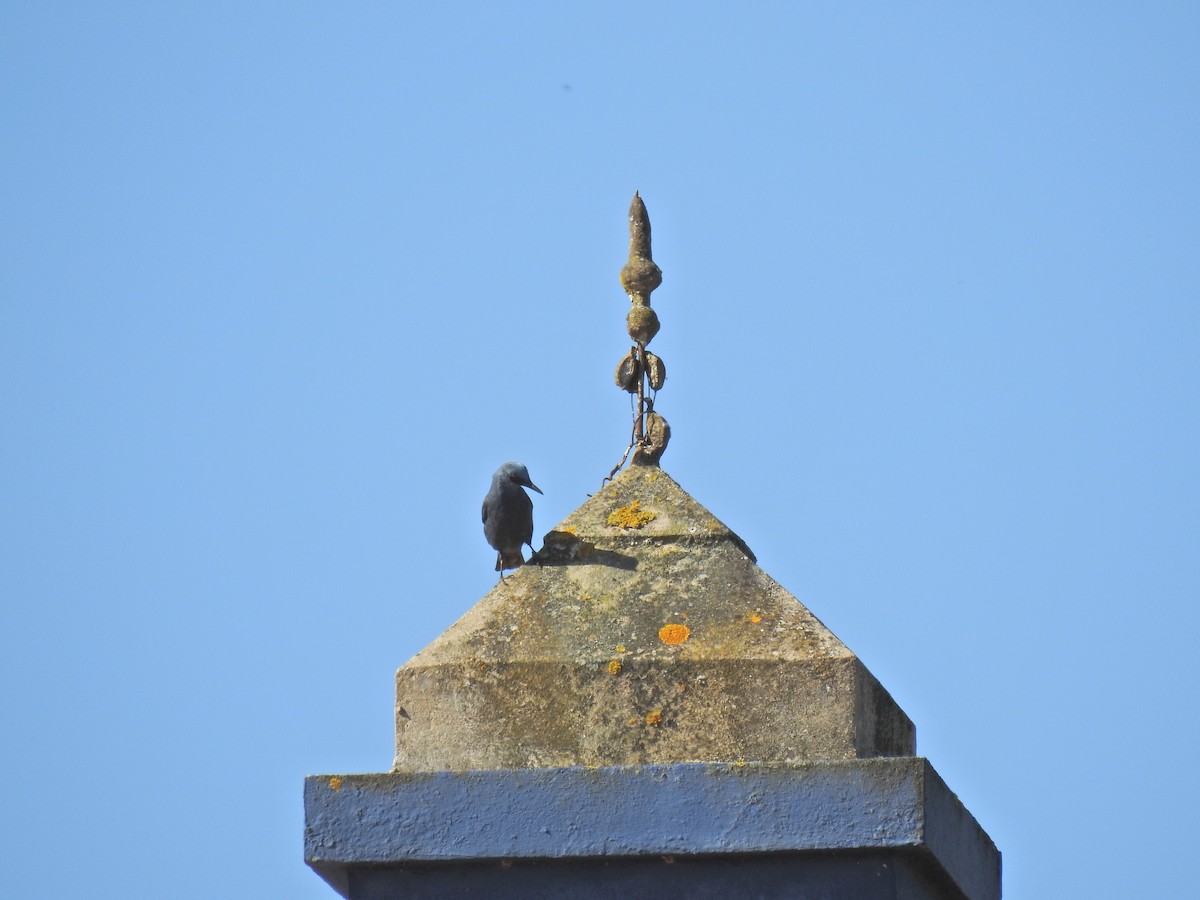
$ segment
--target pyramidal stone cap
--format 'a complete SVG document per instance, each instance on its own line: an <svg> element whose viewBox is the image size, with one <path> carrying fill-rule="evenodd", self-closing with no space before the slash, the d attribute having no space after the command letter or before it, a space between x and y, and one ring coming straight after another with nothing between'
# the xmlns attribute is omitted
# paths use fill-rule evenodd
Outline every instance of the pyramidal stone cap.
<svg viewBox="0 0 1200 900"><path fill-rule="evenodd" d="M396 772L422 772L702 762L793 762L915 755L914 724L853 653L802 604L763 571L744 542L656 466L635 465L626 469L547 535L541 565L519 568L396 673Z"/></svg>

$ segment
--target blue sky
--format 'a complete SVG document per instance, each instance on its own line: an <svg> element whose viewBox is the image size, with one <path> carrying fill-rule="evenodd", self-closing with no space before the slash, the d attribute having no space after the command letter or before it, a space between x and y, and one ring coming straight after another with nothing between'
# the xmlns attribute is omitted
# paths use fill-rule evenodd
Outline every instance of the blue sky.
<svg viewBox="0 0 1200 900"><path fill-rule="evenodd" d="M368 4L8 4L0 14L0 510L0 680L6 696L1 894L17 897L333 897L301 861L303 775L386 770L392 761L392 673L492 587L495 576L477 516L493 468L520 458L546 495L535 499L538 534L582 503L623 452L630 408L610 378L627 345L618 272L627 250L626 211L634 188L647 200L664 284L653 296L663 327L653 346L671 373L657 404L675 431L663 468L753 547L760 564L856 651L917 724L918 745L1005 853L1006 897L1169 897L1191 882L1200 582L1200 313L1200 9L1191 3L785 4Z"/></svg>

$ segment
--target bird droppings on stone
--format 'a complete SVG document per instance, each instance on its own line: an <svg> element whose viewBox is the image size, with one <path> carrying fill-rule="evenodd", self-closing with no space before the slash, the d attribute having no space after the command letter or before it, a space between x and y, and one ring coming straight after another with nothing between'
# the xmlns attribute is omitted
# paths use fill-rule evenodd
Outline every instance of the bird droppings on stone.
<svg viewBox="0 0 1200 900"><path fill-rule="evenodd" d="M660 639L664 644L671 645L677 645L685 643L690 638L690 630L686 625L672 623L664 626L659 630L658 634Z"/></svg>
<svg viewBox="0 0 1200 900"><path fill-rule="evenodd" d="M653 511L640 509L640 501L634 500L630 504L618 508L608 515L607 523L612 526L628 529L641 528L658 517Z"/></svg>

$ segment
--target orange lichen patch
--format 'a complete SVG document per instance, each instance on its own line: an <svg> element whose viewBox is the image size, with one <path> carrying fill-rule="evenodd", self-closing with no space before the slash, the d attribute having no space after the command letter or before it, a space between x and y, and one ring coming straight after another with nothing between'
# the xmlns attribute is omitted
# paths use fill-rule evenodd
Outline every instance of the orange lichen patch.
<svg viewBox="0 0 1200 900"><path fill-rule="evenodd" d="M752 613L748 618L749 623L757 624L761 622L763 617L757 613Z"/></svg>
<svg viewBox="0 0 1200 900"><path fill-rule="evenodd" d="M690 638L690 630L687 626L680 624L669 624L661 628L658 634L661 641L666 644L671 645L677 645L685 643Z"/></svg>
<svg viewBox="0 0 1200 900"><path fill-rule="evenodd" d="M663 716L661 710L654 710L646 714L645 719L645 723L649 726L654 726L656 727L661 725Z"/></svg>
<svg viewBox="0 0 1200 900"><path fill-rule="evenodd" d="M640 501L634 500L628 505L614 510L607 518L607 524L614 526L628 529L642 527L657 517L657 513L640 509Z"/></svg>
<svg viewBox="0 0 1200 900"><path fill-rule="evenodd" d="M640 724L642 720L636 716L632 716L627 720L627 724L631 725L635 725Z"/></svg>
<svg viewBox="0 0 1200 900"><path fill-rule="evenodd" d="M576 526L566 526L560 530L568 534L575 535L576 533Z"/></svg>
<svg viewBox="0 0 1200 900"><path fill-rule="evenodd" d="M623 665L619 660L613 659L608 664L607 668L610 675L616 676L622 671Z"/></svg>
<svg viewBox="0 0 1200 900"><path fill-rule="evenodd" d="M336 792L341 790L342 784L342 778L334 776L330 778L329 785L332 790Z"/></svg>

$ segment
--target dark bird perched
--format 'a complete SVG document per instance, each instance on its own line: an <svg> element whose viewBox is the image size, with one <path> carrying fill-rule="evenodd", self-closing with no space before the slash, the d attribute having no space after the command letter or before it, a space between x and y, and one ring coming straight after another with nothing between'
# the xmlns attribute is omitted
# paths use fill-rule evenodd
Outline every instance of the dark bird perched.
<svg viewBox="0 0 1200 900"><path fill-rule="evenodd" d="M528 544L532 552L533 520L533 505L531 499L522 488L527 487L541 494L541 490L532 482L525 466L517 462L506 462L493 475L491 485L482 505L483 530L488 543L498 551L496 569L503 576L503 571L524 565L522 546Z"/></svg>

